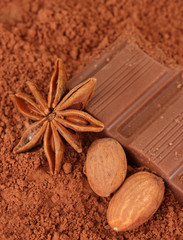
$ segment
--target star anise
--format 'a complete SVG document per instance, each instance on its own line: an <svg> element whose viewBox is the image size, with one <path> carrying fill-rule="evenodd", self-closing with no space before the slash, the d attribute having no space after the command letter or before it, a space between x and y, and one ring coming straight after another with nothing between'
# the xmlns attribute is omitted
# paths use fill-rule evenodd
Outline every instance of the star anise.
<svg viewBox="0 0 183 240"><path fill-rule="evenodd" d="M38 145L43 139L44 150L49 164L50 172L55 174L59 172L64 154L64 144L62 138L64 138L78 153L82 152L82 146L77 132L99 132L103 130L104 124L97 120L87 113L80 110L84 109L94 92L96 82L96 78L90 78L72 89L68 93L67 77L64 68L63 63L61 59L57 59L54 72L51 79L48 97L48 102L46 102L42 95L30 81L26 82L35 99L35 102L32 97L24 93L19 93L11 96L12 100L17 107L19 111L31 120L36 120L23 134L17 146L12 150L16 153L24 152L29 150Z"/></svg>

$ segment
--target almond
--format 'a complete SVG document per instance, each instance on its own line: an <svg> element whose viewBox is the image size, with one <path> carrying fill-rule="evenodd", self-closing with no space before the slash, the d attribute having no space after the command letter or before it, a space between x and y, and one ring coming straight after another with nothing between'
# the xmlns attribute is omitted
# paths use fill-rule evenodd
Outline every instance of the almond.
<svg viewBox="0 0 183 240"><path fill-rule="evenodd" d="M109 196L113 192L121 185L124 180L126 176L127 168L127 162L125 153L121 145L115 140L111 138L103 138L97 140L92 143L88 150L87 155L85 167L86 174L90 185L94 192L100 196L105 197Z"/></svg>
<svg viewBox="0 0 183 240"><path fill-rule="evenodd" d="M159 177L154 174L145 171L141 171L132 175L128 178L117 192L112 198L109 204L107 212L107 219L110 226L116 231L126 231L131 230L139 226L149 220L159 207L163 199L164 195L164 191L165 189L163 180Z"/></svg>

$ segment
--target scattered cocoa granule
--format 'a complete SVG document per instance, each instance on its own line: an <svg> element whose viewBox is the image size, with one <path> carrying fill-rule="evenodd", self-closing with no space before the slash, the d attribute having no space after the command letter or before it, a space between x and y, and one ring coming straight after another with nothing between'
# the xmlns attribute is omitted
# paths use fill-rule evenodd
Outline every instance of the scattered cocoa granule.
<svg viewBox="0 0 183 240"><path fill-rule="evenodd" d="M64 173L68 174L71 173L72 169L72 167L71 163L64 163L63 165L63 169Z"/></svg>

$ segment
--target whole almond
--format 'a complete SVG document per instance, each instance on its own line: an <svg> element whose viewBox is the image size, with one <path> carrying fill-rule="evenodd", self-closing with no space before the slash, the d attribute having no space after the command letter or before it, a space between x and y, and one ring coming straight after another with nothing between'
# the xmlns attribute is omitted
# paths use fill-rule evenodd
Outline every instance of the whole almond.
<svg viewBox="0 0 183 240"><path fill-rule="evenodd" d="M115 140L111 138L103 138L94 141L88 149L85 168L88 181L90 185L94 192L100 196L105 197L109 196L113 192L121 185L124 180L126 176L127 168L127 162L125 153L121 145Z"/></svg>
<svg viewBox="0 0 183 240"><path fill-rule="evenodd" d="M131 230L139 226L149 220L159 207L163 199L164 195L164 191L165 189L163 180L159 177L151 173L144 171L133 174L133 175L128 178L117 192L112 198L109 204L107 212L107 219L110 226L116 231L126 231Z"/></svg>

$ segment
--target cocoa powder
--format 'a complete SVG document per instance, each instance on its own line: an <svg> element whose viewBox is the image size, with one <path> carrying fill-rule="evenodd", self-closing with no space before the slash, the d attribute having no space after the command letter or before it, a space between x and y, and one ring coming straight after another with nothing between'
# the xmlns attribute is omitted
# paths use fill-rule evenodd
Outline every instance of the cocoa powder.
<svg viewBox="0 0 183 240"><path fill-rule="evenodd" d="M61 57L64 61L69 79L80 70L95 56L100 53L120 35L128 36L129 40L135 42L146 52L162 63L173 66L178 64L183 66L183 51L182 18L183 6L181 0L174 1L168 0L139 1L97 0L77 0L64 1L57 0L49 1L37 0L33 1L29 0L5 0L0 2L0 134L0 236L2 240L9 239L14 240L57 239L68 240L90 240L157 239L180 239L183 234L183 213L181 205L176 201L170 190L166 188L165 200L155 215L146 223L135 230L123 233L116 233L107 225L106 212L110 198L100 198L90 188L83 171L87 149L94 139L100 138L100 134L82 134L83 146L83 153L78 154L67 144L66 149L64 163L68 163L57 177L50 175L47 161L42 148L38 147L29 153L13 154L12 149L16 145L24 130L30 125L30 121L18 113L8 95L20 91L29 91L25 83L28 79L36 84L43 94L48 92L48 87L56 58Z"/></svg>

